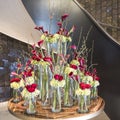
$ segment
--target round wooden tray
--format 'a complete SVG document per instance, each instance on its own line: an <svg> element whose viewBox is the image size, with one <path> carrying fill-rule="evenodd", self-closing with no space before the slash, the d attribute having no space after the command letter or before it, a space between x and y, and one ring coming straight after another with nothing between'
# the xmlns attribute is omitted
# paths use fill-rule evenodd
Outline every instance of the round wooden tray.
<svg viewBox="0 0 120 120"><path fill-rule="evenodd" d="M27 115L25 111L26 111L26 107L24 106L23 105L24 101L22 101L18 103L13 103L12 100L13 99L9 100L8 105L8 109L10 112L10 113L19 118L23 120L36 120L40 119L38 120L54 119L69 119L73 118L74 120L77 119L81 120L85 119L89 119L94 117L98 115L103 111L105 104L104 100L100 97L96 98L98 99L92 101L90 106L89 109L89 113L81 114L77 112L78 107L77 105L72 107L63 107L61 112L57 113L55 113L51 112L51 108L50 107L42 108L41 105L40 101L37 101L37 106L36 111L37 111L35 115Z"/></svg>

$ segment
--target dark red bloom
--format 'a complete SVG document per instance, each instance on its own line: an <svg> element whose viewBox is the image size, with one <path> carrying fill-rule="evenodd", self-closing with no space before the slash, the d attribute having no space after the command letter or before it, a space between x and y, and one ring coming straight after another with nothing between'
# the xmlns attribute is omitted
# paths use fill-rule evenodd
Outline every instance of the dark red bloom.
<svg viewBox="0 0 120 120"><path fill-rule="evenodd" d="M38 43L39 47L40 46L43 44L44 40L40 40Z"/></svg>
<svg viewBox="0 0 120 120"><path fill-rule="evenodd" d="M63 80L63 76L58 74L55 74L54 77L56 80L61 81Z"/></svg>
<svg viewBox="0 0 120 120"><path fill-rule="evenodd" d="M70 72L69 75L69 77L72 77L73 76L73 72Z"/></svg>
<svg viewBox="0 0 120 120"><path fill-rule="evenodd" d="M25 77L29 77L32 76L32 69L29 70L25 71L24 70L23 74Z"/></svg>
<svg viewBox="0 0 120 120"><path fill-rule="evenodd" d="M61 20L63 21L70 15L67 14L65 14L61 16Z"/></svg>
<svg viewBox="0 0 120 120"><path fill-rule="evenodd" d="M80 87L82 90L91 88L91 86L92 85L81 82L80 85Z"/></svg>
<svg viewBox="0 0 120 120"><path fill-rule="evenodd" d="M70 64L70 67L76 70L77 68L77 66L72 64Z"/></svg>
<svg viewBox="0 0 120 120"><path fill-rule="evenodd" d="M20 82L21 79L19 78L12 78L10 81L10 83L15 82Z"/></svg>
<svg viewBox="0 0 120 120"><path fill-rule="evenodd" d="M37 87L37 84L31 84L33 85L29 85L25 86L28 91L32 93L33 92L34 92Z"/></svg>

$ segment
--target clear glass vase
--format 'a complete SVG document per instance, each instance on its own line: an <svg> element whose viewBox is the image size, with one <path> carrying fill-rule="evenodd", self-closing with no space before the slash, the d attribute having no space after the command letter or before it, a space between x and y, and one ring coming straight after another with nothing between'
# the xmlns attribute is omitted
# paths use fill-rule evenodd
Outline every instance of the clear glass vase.
<svg viewBox="0 0 120 120"><path fill-rule="evenodd" d="M98 97L98 88L96 87L92 87L91 90L91 99L97 99Z"/></svg>
<svg viewBox="0 0 120 120"><path fill-rule="evenodd" d="M64 94L64 106L69 107L73 106L73 97L72 84L72 79L68 77L65 77L65 81Z"/></svg>
<svg viewBox="0 0 120 120"><path fill-rule="evenodd" d="M21 94L19 89L13 89L13 102L16 103L20 102L21 100Z"/></svg>
<svg viewBox="0 0 120 120"><path fill-rule="evenodd" d="M27 111L26 109L27 114L35 114L36 112L36 101L35 97L32 97L32 94L30 99L28 99L28 106Z"/></svg>
<svg viewBox="0 0 120 120"><path fill-rule="evenodd" d="M60 87L52 87L51 98L51 102L52 108L51 106L52 112L60 112L61 110L61 94Z"/></svg>
<svg viewBox="0 0 120 120"><path fill-rule="evenodd" d="M47 67L41 67L40 78L40 83L41 81L40 85L41 84L40 90L41 96L41 100L42 106L49 106L50 104L50 95L49 91L50 87L50 81L51 77L50 73L51 75L50 71L51 73L49 66L45 66Z"/></svg>
<svg viewBox="0 0 120 120"><path fill-rule="evenodd" d="M78 98L78 113L87 113L88 112L87 101L87 96L85 95L79 95Z"/></svg>

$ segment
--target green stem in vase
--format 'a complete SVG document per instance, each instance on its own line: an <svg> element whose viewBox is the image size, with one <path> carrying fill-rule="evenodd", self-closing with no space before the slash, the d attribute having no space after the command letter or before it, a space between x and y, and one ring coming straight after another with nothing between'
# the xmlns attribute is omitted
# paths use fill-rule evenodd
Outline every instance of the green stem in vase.
<svg viewBox="0 0 120 120"><path fill-rule="evenodd" d="M64 105L67 105L68 104L69 94L69 88L70 86L69 79L70 78L66 77L66 81L65 90L64 101Z"/></svg>
<svg viewBox="0 0 120 120"><path fill-rule="evenodd" d="M54 93L53 100L53 105L54 111L56 108L56 104L57 100L56 102L57 93L56 89L54 89Z"/></svg>

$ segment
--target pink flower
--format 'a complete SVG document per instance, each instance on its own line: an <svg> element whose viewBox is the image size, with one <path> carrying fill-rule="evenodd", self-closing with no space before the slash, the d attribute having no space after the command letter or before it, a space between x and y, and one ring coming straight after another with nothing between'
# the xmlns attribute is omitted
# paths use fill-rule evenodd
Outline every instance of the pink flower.
<svg viewBox="0 0 120 120"><path fill-rule="evenodd" d="M40 46L43 44L44 40L40 40L38 43L39 47Z"/></svg>
<svg viewBox="0 0 120 120"><path fill-rule="evenodd" d="M65 14L61 16L61 20L63 21L70 15L67 14Z"/></svg>
<svg viewBox="0 0 120 120"><path fill-rule="evenodd" d="M69 47L75 50L77 49L76 45L72 45Z"/></svg>

